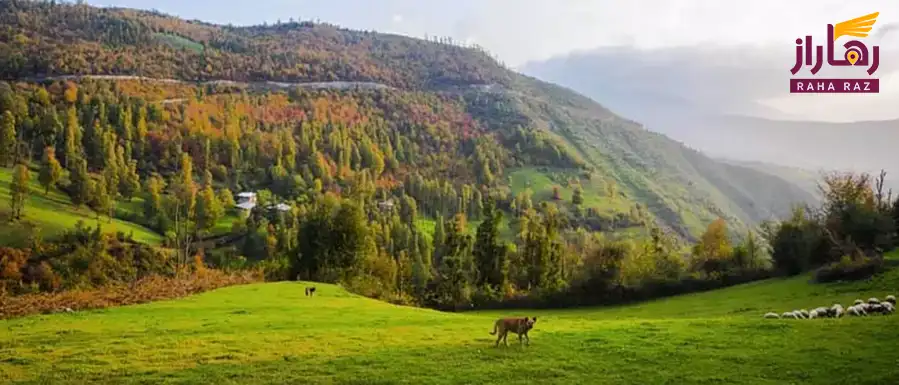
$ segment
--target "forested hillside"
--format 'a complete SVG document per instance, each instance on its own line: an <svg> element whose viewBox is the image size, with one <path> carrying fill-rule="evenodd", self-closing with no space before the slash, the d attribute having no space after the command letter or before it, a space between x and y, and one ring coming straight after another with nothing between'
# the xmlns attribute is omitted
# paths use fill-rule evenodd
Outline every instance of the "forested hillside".
<svg viewBox="0 0 899 385"><path fill-rule="evenodd" d="M411 296L421 302L460 303L469 296L468 285L553 291L576 278L585 255L604 236L647 235L622 246L618 255L631 263L622 269L633 280L680 277L687 271L684 240L696 241L707 228L717 239L742 236L758 221L789 213L790 205L813 200L810 194L785 180L750 168L721 163L619 117L575 92L508 71L481 49L456 45L449 39L427 41L302 21L250 27L218 26L142 11L29 1L1 1L0 73L8 82L0 84L0 167L11 167L10 208L4 219L20 224L30 221L27 195L63 191L77 211L87 206L99 217L131 221L157 232L183 265L195 255L220 268L238 267L256 261L273 277L352 281L355 289L369 295ZM27 276L13 279L55 288L107 279L102 271L125 268L114 264L98 267L57 256L69 250L32 248L31 254L13 254ZM81 229L61 237L77 247L103 249L111 241ZM238 192L257 192L259 201L249 213L239 214L233 203ZM127 254L150 272L160 255ZM38 173L44 192L28 189L29 172ZM117 75L98 78L69 75ZM354 87L360 83L384 87Z"/></svg>

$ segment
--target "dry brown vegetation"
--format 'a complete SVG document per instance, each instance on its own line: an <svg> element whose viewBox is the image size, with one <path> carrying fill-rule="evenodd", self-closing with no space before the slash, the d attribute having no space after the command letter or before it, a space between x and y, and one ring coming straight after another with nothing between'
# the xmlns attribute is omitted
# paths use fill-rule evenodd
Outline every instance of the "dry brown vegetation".
<svg viewBox="0 0 899 385"><path fill-rule="evenodd" d="M246 271L227 273L212 269L204 269L177 277L165 277L156 275L144 278L129 284L117 284L94 289L65 291L53 293L38 293L12 297L0 293L0 319L5 319L43 313L65 312L67 308L75 311L136 304L183 297L228 286L252 283L262 281L262 273L257 271Z"/></svg>

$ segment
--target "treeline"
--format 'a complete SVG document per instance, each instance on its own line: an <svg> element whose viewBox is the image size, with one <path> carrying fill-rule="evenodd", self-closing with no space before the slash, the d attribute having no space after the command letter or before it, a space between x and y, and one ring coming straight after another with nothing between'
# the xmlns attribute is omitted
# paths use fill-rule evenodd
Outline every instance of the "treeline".
<svg viewBox="0 0 899 385"><path fill-rule="evenodd" d="M0 296L101 287L109 284L133 282L142 278L153 276L174 276L179 268L187 265L179 265L171 251L136 243L127 234L103 234L101 225L91 228L79 222L75 228L68 230L60 238L45 243L39 236L28 240L29 246L25 248L0 247Z"/></svg>
<svg viewBox="0 0 899 385"><path fill-rule="evenodd" d="M88 205L104 215L115 212L117 199L131 200L139 195L155 207L131 218L162 233L168 232L171 218L157 218L162 211L159 195L166 195L172 180L183 168L182 156L187 156L197 171L191 175L198 189L212 188L222 205L230 193L267 189L284 201L309 199L310 194L329 191L339 194L361 180L370 181L384 199L408 195L417 200L423 215L448 217L462 211L471 219L478 219L483 194L492 195L504 209L531 206L530 198L512 196L503 176L507 168L529 165L538 160L559 167L571 167L565 146L534 141L523 128L491 130L492 122L474 120L459 101L430 94L387 91L356 91L338 92L294 90L288 93L250 94L214 94L216 90L191 88L196 95L181 103L156 104L134 95L134 82L86 81L80 84L54 81L43 86L0 83L0 106L7 164L40 162L46 170L45 187L57 185L71 195L74 205ZM541 158L540 152L514 150L535 146L550 150L548 158ZM588 209L581 217L599 217Z"/></svg>
<svg viewBox="0 0 899 385"><path fill-rule="evenodd" d="M816 279L824 282L833 280L866 278L884 269L883 253L899 246L899 197L893 200L892 191L884 191L885 172L876 177L865 173L833 173L825 176L821 184L824 201L820 207L797 207L790 218L780 222L767 223L762 226L763 232L773 247L773 260L777 268L788 275L814 270Z"/></svg>
<svg viewBox="0 0 899 385"><path fill-rule="evenodd" d="M512 195L505 173L509 168L547 164L564 169L575 179L602 177L576 166L566 147L528 137L529 129L496 125L490 114L469 115L470 102L432 94L390 91L304 91L258 94L219 94L215 88L197 89L182 103L154 103L134 94L127 82L88 81L81 83L53 82L41 85L0 83L0 158L4 167L15 164L12 220L23 217L24 197L42 192L27 189L29 164L36 165L44 191L55 186L66 192L74 205L92 207L99 216L121 216L115 206L136 198L143 203L128 218L164 233L169 257L161 266L186 266L198 259L221 269L261 268L269 280L304 279L343 283L356 292L396 302L454 309L512 303L617 301L716 287L766 276L773 268L795 273L846 258L872 258L895 243L896 205L865 176L828 179L822 216L805 215L763 228L762 237L748 232L740 244L733 244L723 219L713 222L693 246L657 227L640 205L618 221L645 230L645 237L613 238L598 232L609 226L594 208L584 207L583 191L576 189L571 201L562 201L557 190L549 200L535 202L527 192ZM159 266L153 256L116 253L119 247L96 236L88 244L116 264L81 264L86 253L7 252L2 267L12 272L7 291L57 290L128 278L136 266ZM257 192L257 204L246 216L229 224L225 245L206 242L234 202L235 192ZM495 99L485 110L500 111L504 106ZM515 151L536 146L545 151ZM613 183L607 194L616 195Z"/></svg>
<svg viewBox="0 0 899 385"><path fill-rule="evenodd" d="M34 76L88 74L129 75L197 81L208 80L261 81L372 81L407 89L501 83L509 83L509 73L495 60L481 50L448 44L436 44L419 39L342 29L332 25L292 21L269 26L229 27L187 21L157 13L116 8L98 8L85 5L51 1L8 0L0 2L0 23L5 27L0 33L0 78L14 79Z"/></svg>
<svg viewBox="0 0 899 385"><path fill-rule="evenodd" d="M265 214L265 210L255 210L247 222L249 236L243 249L219 250L212 258L236 269L250 264L239 256L248 252L247 245L258 247L255 255L266 254L267 275L271 279L299 279L341 283L358 293L395 302L447 309L463 309L525 299L533 302L552 298L579 290L586 286L594 289L587 294L599 296L622 290L644 290L661 284L676 284L690 280L724 284L724 277L739 275L757 277L770 265L767 248L761 239L751 233L741 245L732 246L724 221L712 223L699 243L691 249L660 229L653 226L647 239L611 240L596 232L564 230L565 220L553 203L544 203L526 211L510 225L514 232L510 241L501 235L501 224L506 218L488 195L483 198L481 220L472 233L463 212L448 218L438 218L433 231L425 231L413 221L417 217L415 199L408 198L402 205L385 208L371 192L361 189L343 197L328 193L298 207L291 213ZM656 291L653 296L668 294Z"/></svg>

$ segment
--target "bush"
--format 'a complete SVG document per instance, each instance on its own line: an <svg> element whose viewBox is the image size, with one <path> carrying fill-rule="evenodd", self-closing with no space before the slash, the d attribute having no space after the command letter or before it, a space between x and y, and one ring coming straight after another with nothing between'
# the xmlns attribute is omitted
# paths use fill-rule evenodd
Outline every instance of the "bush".
<svg viewBox="0 0 899 385"><path fill-rule="evenodd" d="M166 277L155 275L145 277L131 283L116 283L105 287L64 291L51 293L34 293L5 298L0 303L0 319L5 319L33 314L57 312L65 308L77 310L94 309L143 303L159 300L178 298L223 287L257 282L261 280L261 271L244 271L230 274L210 269L200 274L178 277Z"/></svg>
<svg viewBox="0 0 899 385"><path fill-rule="evenodd" d="M850 281L866 279L885 270L884 260L881 256L871 257L861 256L854 258L847 255L842 257L839 261L826 265L818 269L814 273L814 281L821 283L839 281Z"/></svg>

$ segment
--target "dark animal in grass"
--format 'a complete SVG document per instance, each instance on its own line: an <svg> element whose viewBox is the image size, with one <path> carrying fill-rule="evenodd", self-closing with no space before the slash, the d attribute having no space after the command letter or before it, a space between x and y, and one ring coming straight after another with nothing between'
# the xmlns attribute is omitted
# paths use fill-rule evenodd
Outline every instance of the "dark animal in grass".
<svg viewBox="0 0 899 385"><path fill-rule="evenodd" d="M508 333L511 332L518 335L520 344L522 343L522 336L527 340L527 345L529 345L528 331L532 329L536 321L536 317L531 318L526 317L524 318L508 318L500 319L495 322L493 331L489 334L494 335L498 335L495 346L498 346L500 340L502 340L507 347L508 345L506 338Z"/></svg>
<svg viewBox="0 0 899 385"><path fill-rule="evenodd" d="M306 296L313 296L315 292L316 288L314 286L312 287L307 287L305 290Z"/></svg>

